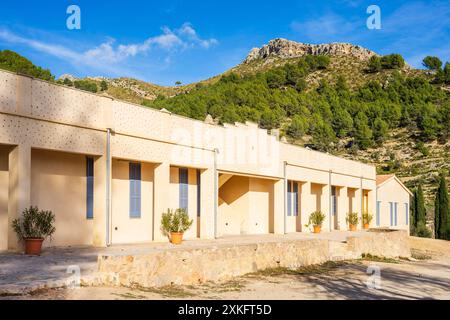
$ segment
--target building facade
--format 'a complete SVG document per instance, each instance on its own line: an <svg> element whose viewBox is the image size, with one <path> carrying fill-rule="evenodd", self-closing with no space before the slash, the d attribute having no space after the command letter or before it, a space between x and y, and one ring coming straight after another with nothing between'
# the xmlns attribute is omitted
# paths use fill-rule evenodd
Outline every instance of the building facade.
<svg viewBox="0 0 450 320"><path fill-rule="evenodd" d="M53 212L56 216L56 232L51 242L44 245L64 246L69 245L90 245L99 246L167 240L162 233L160 223L162 213L168 209L185 208L195 223L185 236L189 239L199 238L206 239L230 235L305 232L312 231L305 225L311 212L319 210L326 214L323 230L347 230L345 219L347 212L375 212L377 201L376 170L371 166L280 142L278 138L252 123L217 126L171 114L164 110L155 110L0 70L0 250L17 249L19 244L10 223L26 208L32 205ZM390 227L383 212L379 227ZM406 203L406 199L398 198L397 203ZM383 189L378 189L378 197L382 197Z"/></svg>

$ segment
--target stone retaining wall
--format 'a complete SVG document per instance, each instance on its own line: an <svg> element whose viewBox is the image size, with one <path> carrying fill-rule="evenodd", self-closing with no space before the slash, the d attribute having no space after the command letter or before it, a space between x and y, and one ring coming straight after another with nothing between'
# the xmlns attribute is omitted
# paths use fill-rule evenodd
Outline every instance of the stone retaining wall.
<svg viewBox="0 0 450 320"><path fill-rule="evenodd" d="M393 258L410 256L410 252L407 232L401 231L378 231L370 232L363 236L349 237L347 243L331 242L323 239L297 240L239 245L217 246L199 249L187 249L182 247L176 250L158 251L137 255L120 255L116 256L108 255L98 256L99 271L95 278L83 279L83 285L99 285L157 287L169 285L192 285L209 281L225 281L235 277L262 270L280 267L294 269L307 265L320 264L330 260L344 260L360 258L362 254L368 254Z"/></svg>

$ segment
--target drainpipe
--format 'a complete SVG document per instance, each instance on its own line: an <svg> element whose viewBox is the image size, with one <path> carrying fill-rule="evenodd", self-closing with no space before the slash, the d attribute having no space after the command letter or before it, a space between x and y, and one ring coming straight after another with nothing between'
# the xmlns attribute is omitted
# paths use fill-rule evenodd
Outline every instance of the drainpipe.
<svg viewBox="0 0 450 320"><path fill-rule="evenodd" d="M214 150L214 201L214 236L217 240L218 236L218 180L217 159L217 155L219 151L216 147Z"/></svg>
<svg viewBox="0 0 450 320"><path fill-rule="evenodd" d="M287 193L288 187L287 172L287 168L288 164L287 161L284 161L283 175L284 179L284 234L287 234L287 204L288 200Z"/></svg>
<svg viewBox="0 0 450 320"><path fill-rule="evenodd" d="M334 214L334 212L332 212L332 192L331 180L332 170L330 170L329 173L329 227L330 233L332 230L332 213Z"/></svg>
<svg viewBox="0 0 450 320"><path fill-rule="evenodd" d="M111 178L111 148L110 144L111 140L111 129L109 128L107 129L106 158L107 156L106 163L106 218L106 245L109 246L111 245L110 228L110 223L111 203L111 182L110 184Z"/></svg>

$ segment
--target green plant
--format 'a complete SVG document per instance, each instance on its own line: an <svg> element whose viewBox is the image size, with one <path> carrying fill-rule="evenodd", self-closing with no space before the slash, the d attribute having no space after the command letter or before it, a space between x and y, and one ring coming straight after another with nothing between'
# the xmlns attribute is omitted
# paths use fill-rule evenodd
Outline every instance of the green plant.
<svg viewBox="0 0 450 320"><path fill-rule="evenodd" d="M373 219L373 215L367 212L365 213L363 213L362 218L363 224L370 224Z"/></svg>
<svg viewBox="0 0 450 320"><path fill-rule="evenodd" d="M326 216L320 211L314 211L314 212L310 214L308 223L306 226L308 227L312 225L315 226L322 226L323 221L324 221Z"/></svg>
<svg viewBox="0 0 450 320"><path fill-rule="evenodd" d="M34 238L44 239L52 236L56 229L55 229L54 225L55 219L55 215L50 211L39 210L38 207L31 207L22 211L22 217L19 218L12 221L12 225L13 229L21 239Z"/></svg>
<svg viewBox="0 0 450 320"><path fill-rule="evenodd" d="M423 221L419 221L417 224L417 226L411 226L411 235L422 238L432 238L432 232L426 225Z"/></svg>
<svg viewBox="0 0 450 320"><path fill-rule="evenodd" d="M350 212L352 213L347 213L346 220L347 223L351 225L357 225L360 219L357 212Z"/></svg>
<svg viewBox="0 0 450 320"><path fill-rule="evenodd" d="M163 214L161 220L161 227L164 234L167 235L171 233L183 233L189 229L193 225L193 220L188 218L189 217L185 209L180 208L175 210L168 209L168 211Z"/></svg>

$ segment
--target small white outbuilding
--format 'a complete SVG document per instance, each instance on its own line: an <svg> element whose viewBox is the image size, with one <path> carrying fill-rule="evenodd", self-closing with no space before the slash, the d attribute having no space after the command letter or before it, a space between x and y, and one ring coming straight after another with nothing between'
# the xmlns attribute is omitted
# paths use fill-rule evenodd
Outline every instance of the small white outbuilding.
<svg viewBox="0 0 450 320"><path fill-rule="evenodd" d="M409 231L410 215L410 205L412 193L395 175L378 175L376 179L377 188L376 201L375 226L379 228L401 229Z"/></svg>

